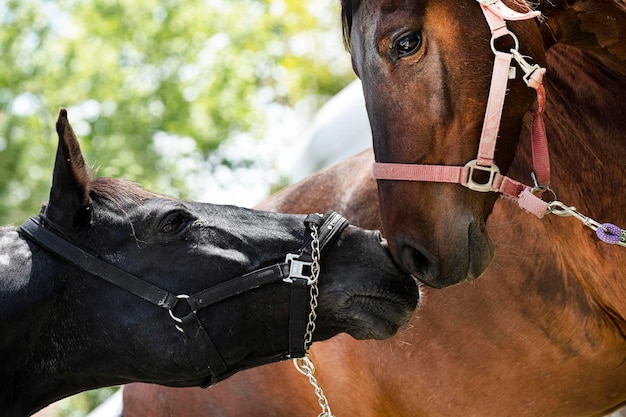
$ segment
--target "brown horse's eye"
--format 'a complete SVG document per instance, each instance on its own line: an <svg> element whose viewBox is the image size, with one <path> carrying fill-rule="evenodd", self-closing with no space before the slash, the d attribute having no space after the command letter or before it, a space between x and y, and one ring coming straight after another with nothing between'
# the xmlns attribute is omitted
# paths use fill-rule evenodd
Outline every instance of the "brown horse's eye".
<svg viewBox="0 0 626 417"><path fill-rule="evenodd" d="M422 41L421 34L418 32L413 31L404 34L398 37L393 43L391 48L395 59L397 59L409 56L414 54L420 49Z"/></svg>

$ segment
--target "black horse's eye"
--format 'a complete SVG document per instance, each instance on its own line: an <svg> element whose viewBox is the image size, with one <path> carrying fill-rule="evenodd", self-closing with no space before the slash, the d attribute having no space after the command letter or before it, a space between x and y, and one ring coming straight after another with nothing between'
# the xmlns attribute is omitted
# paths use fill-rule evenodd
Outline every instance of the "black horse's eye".
<svg viewBox="0 0 626 417"><path fill-rule="evenodd" d="M177 234L181 232L187 227L190 222L190 218L183 213L179 212L175 212L167 215L161 222L159 226L159 229L161 233L169 235L173 235Z"/></svg>
<svg viewBox="0 0 626 417"><path fill-rule="evenodd" d="M393 43L392 48L394 55L395 59L406 57L415 54L420 48L422 42L421 33L413 31L398 37Z"/></svg>

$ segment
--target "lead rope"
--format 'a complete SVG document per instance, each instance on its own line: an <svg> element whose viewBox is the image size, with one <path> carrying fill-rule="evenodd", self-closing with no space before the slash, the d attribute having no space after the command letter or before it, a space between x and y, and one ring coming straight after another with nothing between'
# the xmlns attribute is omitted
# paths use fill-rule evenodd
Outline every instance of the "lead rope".
<svg viewBox="0 0 626 417"><path fill-rule="evenodd" d="M332 413L327 399L322 389L314 375L315 367L308 355L308 349L312 343L313 333L315 329L315 319L317 318L316 309L318 305L319 288L317 284L320 271L320 252L318 226L311 223L311 235L312 239L311 246L311 253L312 261L311 270L310 301L310 309L304 342L305 357L299 358L295 358L293 361L295 368L309 379L309 383L314 387L314 392L318 399L318 403L323 411L317 417L335 417Z"/></svg>

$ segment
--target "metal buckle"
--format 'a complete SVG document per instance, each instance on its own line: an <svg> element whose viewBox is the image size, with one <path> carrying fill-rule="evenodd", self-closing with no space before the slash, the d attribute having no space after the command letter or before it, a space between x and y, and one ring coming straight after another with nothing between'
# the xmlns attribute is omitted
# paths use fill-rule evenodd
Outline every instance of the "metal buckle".
<svg viewBox="0 0 626 417"><path fill-rule="evenodd" d="M500 174L499 168L494 164L489 167L482 166L477 164L477 160L473 160L466 163L465 167L469 168L468 178L466 183L462 183L462 185L474 191L483 192L497 191L493 186L495 179L496 174ZM485 172L489 173L489 177L488 181L484 183L480 183L476 182L473 178L474 171L478 171Z"/></svg>
<svg viewBox="0 0 626 417"><path fill-rule="evenodd" d="M311 270L313 262L306 262L299 259L300 255L296 254L286 254L285 262L289 264L289 275L282 280L288 283L293 283L293 278L303 279L307 279L307 285L311 285L315 283L315 281L312 277Z"/></svg>

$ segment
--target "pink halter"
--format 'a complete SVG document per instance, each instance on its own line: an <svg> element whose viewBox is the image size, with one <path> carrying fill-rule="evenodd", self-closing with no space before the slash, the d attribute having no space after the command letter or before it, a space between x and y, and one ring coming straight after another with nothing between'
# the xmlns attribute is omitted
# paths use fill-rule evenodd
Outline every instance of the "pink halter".
<svg viewBox="0 0 626 417"><path fill-rule="evenodd" d="M547 142L542 115L545 103L545 92L541 81L546 70L538 65L530 65L519 52L519 42L515 34L509 31L506 25L507 20L525 20L539 16L540 12L519 13L511 9L499 0L477 0L480 5L492 33L491 46L495 56L488 101L481 134L477 158L461 166L382 163L373 163L373 177L380 180L424 181L431 182L458 183L472 190L480 192L497 192L508 198L517 201L519 206L541 218L548 212L548 204L535 195L549 188L550 180L550 169ZM523 79L528 86L537 91L537 105L533 110L533 116L531 136L532 140L533 162L536 181L535 187L530 187L501 174L494 162L494 155L507 86L509 78L515 78L515 68L510 67L512 58L516 61L524 73ZM509 53L497 51L495 47L495 40L506 35L512 36L516 46ZM489 173L489 179L484 183L473 180L475 171Z"/></svg>

